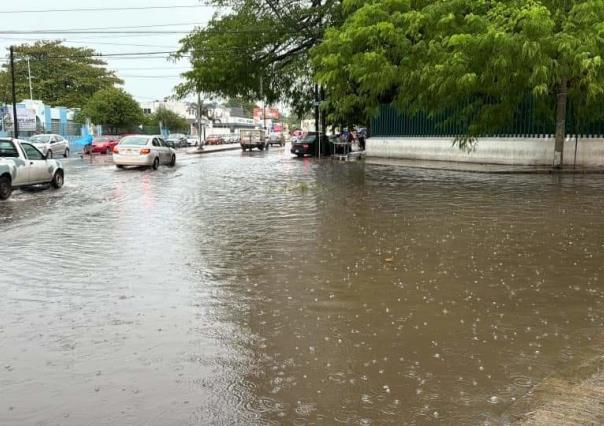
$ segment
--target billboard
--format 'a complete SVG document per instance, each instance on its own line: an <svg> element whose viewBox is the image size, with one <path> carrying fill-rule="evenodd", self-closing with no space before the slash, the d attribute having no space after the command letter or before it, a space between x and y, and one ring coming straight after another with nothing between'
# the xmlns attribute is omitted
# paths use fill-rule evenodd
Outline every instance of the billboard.
<svg viewBox="0 0 604 426"><path fill-rule="evenodd" d="M19 131L36 131L36 114L35 110L28 109L22 108L18 108L17 113L18 125ZM3 110L3 126L5 131L13 131L13 113L12 108L8 107Z"/></svg>

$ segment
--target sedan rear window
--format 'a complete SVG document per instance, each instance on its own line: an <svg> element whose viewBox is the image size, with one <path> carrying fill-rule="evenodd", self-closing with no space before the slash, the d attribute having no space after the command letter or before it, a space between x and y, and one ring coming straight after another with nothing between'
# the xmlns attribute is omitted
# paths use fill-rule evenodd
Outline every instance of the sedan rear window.
<svg viewBox="0 0 604 426"><path fill-rule="evenodd" d="M132 136L130 137L125 137L125 138L121 140L120 145L126 145L143 146L147 145L149 138L145 137L142 137Z"/></svg>
<svg viewBox="0 0 604 426"><path fill-rule="evenodd" d="M0 141L0 157L8 158L12 158L19 157L18 151L14 145L11 141Z"/></svg>
<svg viewBox="0 0 604 426"><path fill-rule="evenodd" d="M32 137L31 136L30 141L33 143L49 143L52 136L53 135L37 135Z"/></svg>

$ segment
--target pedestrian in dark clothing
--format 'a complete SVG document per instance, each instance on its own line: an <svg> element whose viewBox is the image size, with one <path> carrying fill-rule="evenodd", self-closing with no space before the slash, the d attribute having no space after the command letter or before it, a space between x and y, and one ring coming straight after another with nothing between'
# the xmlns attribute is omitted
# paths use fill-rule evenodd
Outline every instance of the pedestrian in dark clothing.
<svg viewBox="0 0 604 426"><path fill-rule="evenodd" d="M358 133L359 147L361 151L364 151L365 149L366 133L366 129L360 129Z"/></svg>

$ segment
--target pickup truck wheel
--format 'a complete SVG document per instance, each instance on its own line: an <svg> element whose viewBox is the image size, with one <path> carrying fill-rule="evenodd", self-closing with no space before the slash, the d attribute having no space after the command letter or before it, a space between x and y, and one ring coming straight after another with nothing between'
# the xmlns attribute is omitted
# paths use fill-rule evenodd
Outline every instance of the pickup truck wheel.
<svg viewBox="0 0 604 426"><path fill-rule="evenodd" d="M156 157L153 162L152 168L154 169L152 170L158 170L159 166L160 163L159 158Z"/></svg>
<svg viewBox="0 0 604 426"><path fill-rule="evenodd" d="M0 200L5 200L9 198L12 192L11 178L7 176L4 176L0 177Z"/></svg>
<svg viewBox="0 0 604 426"><path fill-rule="evenodd" d="M68 158L69 156L70 151L69 148L66 148L64 152L64 158Z"/></svg>
<svg viewBox="0 0 604 426"><path fill-rule="evenodd" d="M55 173L51 182L51 186L55 189L59 189L63 186L64 182L64 175L62 170L57 170Z"/></svg>

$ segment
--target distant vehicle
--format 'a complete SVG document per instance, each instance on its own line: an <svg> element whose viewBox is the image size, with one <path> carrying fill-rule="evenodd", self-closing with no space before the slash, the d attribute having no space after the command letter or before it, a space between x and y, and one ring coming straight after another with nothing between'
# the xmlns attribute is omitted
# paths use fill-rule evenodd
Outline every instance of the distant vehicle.
<svg viewBox="0 0 604 426"><path fill-rule="evenodd" d="M119 169L125 166L136 166L151 167L155 170L159 169L160 164L165 164L173 167L176 163L176 153L174 149L167 146L165 141L159 136L137 135L131 135L123 138L113 151L113 161Z"/></svg>
<svg viewBox="0 0 604 426"><path fill-rule="evenodd" d="M193 146L195 147L200 146L200 138L197 136L191 135L187 137L187 143L189 146ZM203 145L203 141L201 141L201 145Z"/></svg>
<svg viewBox="0 0 604 426"><path fill-rule="evenodd" d="M319 152L319 140L317 132L309 132L301 139L292 144L291 153L299 157L302 157L306 155L317 156ZM321 143L320 145L321 155L328 155L330 150L330 144L326 134L322 134L320 139Z"/></svg>
<svg viewBox="0 0 604 426"><path fill-rule="evenodd" d="M225 143L225 141L223 137L215 135L213 135L207 137L206 142L207 145L220 145Z"/></svg>
<svg viewBox="0 0 604 426"><path fill-rule="evenodd" d="M59 161L47 158L41 151L32 144L26 141L16 139L0 138L0 200L4 200L8 199L15 188L23 187L41 184L50 184L53 188L58 189L62 187L64 183L64 170L62 165Z"/></svg>
<svg viewBox="0 0 604 426"><path fill-rule="evenodd" d="M121 138L120 136L113 136L108 135L104 136L98 136L94 138L91 145L87 145L84 149L84 154L90 154L90 150L92 149L92 153L110 154L113 152L113 148L118 144Z"/></svg>
<svg viewBox="0 0 604 426"><path fill-rule="evenodd" d="M273 133L275 132L269 134L268 141L269 145L275 145L284 146L285 144L285 138L282 133Z"/></svg>
<svg viewBox="0 0 604 426"><path fill-rule="evenodd" d="M231 144L235 144L240 142L240 137L236 135L231 135L227 137L227 143Z"/></svg>
<svg viewBox="0 0 604 426"><path fill-rule="evenodd" d="M245 129L240 131L240 144L243 151L250 150L251 152L253 148L257 148L262 151L263 150L268 150L269 144L265 134L264 130L257 130Z"/></svg>
<svg viewBox="0 0 604 426"><path fill-rule="evenodd" d="M53 158L58 155L63 155L66 159L69 155L70 149L69 142L65 138L60 135L54 134L41 134L30 137L29 141L45 155L49 158Z"/></svg>
<svg viewBox="0 0 604 426"><path fill-rule="evenodd" d="M171 134L166 140L167 142L171 142L174 144L174 148L183 148L189 146L187 142L187 138L186 135L182 134Z"/></svg>

